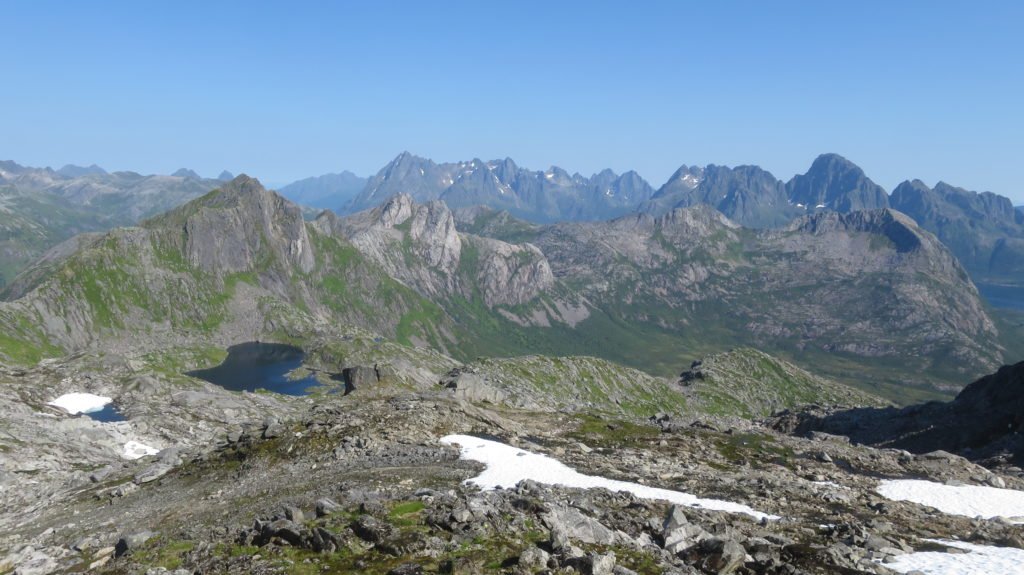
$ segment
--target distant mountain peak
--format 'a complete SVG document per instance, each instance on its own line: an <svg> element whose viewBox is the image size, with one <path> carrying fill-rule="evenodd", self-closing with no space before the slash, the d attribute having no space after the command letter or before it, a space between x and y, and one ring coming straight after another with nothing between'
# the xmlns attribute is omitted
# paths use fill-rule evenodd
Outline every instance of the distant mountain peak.
<svg viewBox="0 0 1024 575"><path fill-rule="evenodd" d="M222 190L227 189L235 190L236 189L240 191L256 189L263 190L265 189L259 180L243 173L235 177L222 187Z"/></svg>
<svg viewBox="0 0 1024 575"><path fill-rule="evenodd" d="M839 165L851 169L862 171L861 168L845 157L837 153L830 152L820 154L812 164L812 170L815 165Z"/></svg>
<svg viewBox="0 0 1024 575"><path fill-rule="evenodd" d="M74 178L89 175L107 175L107 171L95 164L84 167L71 164L68 164L56 171L59 175L70 178Z"/></svg>
<svg viewBox="0 0 1024 575"><path fill-rule="evenodd" d="M230 171L224 170L219 175L216 179L223 181L230 181L235 177Z"/></svg>
<svg viewBox="0 0 1024 575"><path fill-rule="evenodd" d="M203 179L196 172L190 169L185 168L181 168L170 175L176 177L180 177L199 180L199 179Z"/></svg>
<svg viewBox="0 0 1024 575"><path fill-rule="evenodd" d="M841 155L833 153L819 155L805 174L794 176L786 185L788 199L791 204L804 206L807 210L818 209L827 209L846 213L852 211L885 208L889 206L888 195L884 189L869 179L861 168Z"/></svg>

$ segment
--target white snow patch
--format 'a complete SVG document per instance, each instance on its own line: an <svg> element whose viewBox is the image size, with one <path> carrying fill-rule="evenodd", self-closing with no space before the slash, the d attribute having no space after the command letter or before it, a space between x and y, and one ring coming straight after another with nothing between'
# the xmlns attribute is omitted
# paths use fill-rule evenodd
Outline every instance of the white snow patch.
<svg viewBox="0 0 1024 575"><path fill-rule="evenodd" d="M968 551L968 553L918 552L898 556L884 566L901 573L907 573L915 570L930 575L1024 575L1024 550L1014 548L986 546L954 541L930 540L936 543Z"/></svg>
<svg viewBox="0 0 1024 575"><path fill-rule="evenodd" d="M983 486L962 485L954 486L922 480L887 480L881 482L875 490L882 496L892 500L907 501L929 506L948 514L988 518L1002 517L1017 523L1024 523L1024 492L1015 490Z"/></svg>
<svg viewBox="0 0 1024 575"><path fill-rule="evenodd" d="M77 392L65 394L47 404L61 408L73 415L81 413L91 413L101 411L108 404L112 402L111 398L88 393Z"/></svg>
<svg viewBox="0 0 1024 575"><path fill-rule="evenodd" d="M160 451L152 447L133 440L124 444L122 456L127 459L138 459L148 455L155 455Z"/></svg>
<svg viewBox="0 0 1024 575"><path fill-rule="evenodd" d="M813 484L824 487L828 487L838 489L848 489L842 485L832 481L812 481Z"/></svg>
<svg viewBox="0 0 1024 575"><path fill-rule="evenodd" d="M511 488L526 478L544 484L587 489L604 488L614 491L627 491L641 498L665 500L674 503L688 506L749 515L757 519L776 519L780 517L763 513L741 504L713 499L704 499L688 493L652 487L635 483L582 474L550 457L525 451L502 443L465 435L449 435L440 439L441 443L460 446L460 456L464 459L474 460L486 465L484 472L468 481L484 489Z"/></svg>
<svg viewBox="0 0 1024 575"><path fill-rule="evenodd" d="M545 176L546 179L550 179L549 180L554 178L554 174L552 173L546 173Z"/></svg>
<svg viewBox="0 0 1024 575"><path fill-rule="evenodd" d="M817 209L825 208L826 206L823 204L819 204L814 207Z"/></svg>
<svg viewBox="0 0 1024 575"><path fill-rule="evenodd" d="M796 206L800 208L805 208L805 205L801 203L797 203Z"/></svg>

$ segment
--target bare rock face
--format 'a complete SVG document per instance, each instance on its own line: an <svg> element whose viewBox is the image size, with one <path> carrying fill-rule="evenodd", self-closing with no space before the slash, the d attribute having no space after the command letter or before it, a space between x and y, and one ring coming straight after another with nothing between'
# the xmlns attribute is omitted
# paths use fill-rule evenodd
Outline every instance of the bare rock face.
<svg viewBox="0 0 1024 575"><path fill-rule="evenodd" d="M188 260L201 269L212 272L234 273L252 270L259 265L260 258L270 252L283 261L306 273L313 269L315 259L300 208L261 186L257 180L241 175L230 182L185 221L186 249Z"/></svg>
<svg viewBox="0 0 1024 575"><path fill-rule="evenodd" d="M417 206L410 218L409 234L416 252L428 266L447 275L453 274L459 262L462 245L451 211L442 202L436 201L425 205Z"/></svg>
<svg viewBox="0 0 1024 575"><path fill-rule="evenodd" d="M478 270L475 279L482 293L487 306L524 304L532 300L541 292L554 285L554 277L549 264L540 249L531 244L514 245L495 240L469 236L466 241L473 242L479 252Z"/></svg>
<svg viewBox="0 0 1024 575"><path fill-rule="evenodd" d="M391 276L427 296L438 296L455 290L455 275L461 252L461 241L451 213L442 202L417 205L409 195L401 194L391 198L380 207L342 219L333 224L333 231L347 238L360 252L379 265Z"/></svg>
<svg viewBox="0 0 1024 575"><path fill-rule="evenodd" d="M497 240L458 233L452 211L440 200L417 205L409 195L399 194L378 208L334 221L328 215L316 224L321 228L343 235L365 255L383 267L390 275L428 297L446 299L458 293L470 299L478 289L487 307L524 304L555 283L549 264L540 249L530 244L516 245Z"/></svg>

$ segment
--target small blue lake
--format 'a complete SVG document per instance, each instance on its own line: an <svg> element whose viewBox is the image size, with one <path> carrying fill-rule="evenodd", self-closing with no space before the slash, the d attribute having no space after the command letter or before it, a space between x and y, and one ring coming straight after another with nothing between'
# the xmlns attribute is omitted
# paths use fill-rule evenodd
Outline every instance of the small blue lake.
<svg viewBox="0 0 1024 575"><path fill-rule="evenodd" d="M320 385L317 379L311 375L297 379L288 378L288 374L302 365L305 353L299 348L284 344L249 342L232 346L227 349L228 354L224 362L216 367L188 372L186 374L209 382L231 391L244 391L253 392L260 389L291 396L300 396L307 395L311 389Z"/></svg>
<svg viewBox="0 0 1024 575"><path fill-rule="evenodd" d="M126 421L126 419L116 408L113 403L109 403L100 410L92 412L86 412L85 415L92 419L100 422L109 423L124 421Z"/></svg>

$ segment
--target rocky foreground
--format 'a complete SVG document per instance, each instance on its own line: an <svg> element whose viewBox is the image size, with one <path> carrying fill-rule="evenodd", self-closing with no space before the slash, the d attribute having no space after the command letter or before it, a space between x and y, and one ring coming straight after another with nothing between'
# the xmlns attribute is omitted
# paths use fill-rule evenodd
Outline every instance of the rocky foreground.
<svg viewBox="0 0 1024 575"><path fill-rule="evenodd" d="M844 437L817 432L798 438L743 419L654 414L630 422L569 412L538 412L484 403L473 405L440 385L425 390L383 383L342 395L326 395L317 399L178 390L161 414L125 400L131 419L116 429L163 449L156 455L126 461L88 452L89 433L69 448L22 446L43 461L33 470L19 452L5 450L0 525L0 572L193 573L588 573L592 574L667 573L892 573L888 566L910 552L948 547L932 540L958 540L1024 549L1024 527L1005 519L982 519L950 514L914 503L886 499L876 491L881 480L911 478L950 484L1024 489L1024 472L1007 464L994 471L942 451L916 455L906 451L853 445ZM527 481L506 489L484 490L465 482L481 473L483 465L460 458L459 447L439 441L448 434L474 434L554 458L580 472L742 504L776 519L689 507L602 489L573 489ZM106 425L49 411L53 442L70 441L78 430ZM32 385L7 372L9 387L29 399ZM7 424L29 426L28 407ZM161 396L157 380L140 393ZM230 411L230 424L208 423Z"/></svg>

